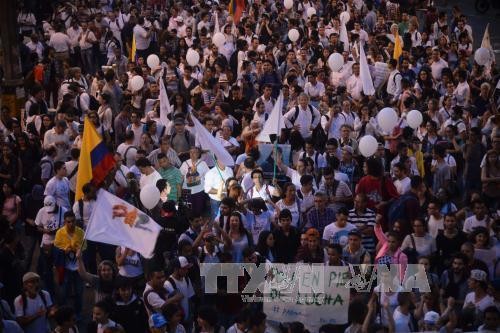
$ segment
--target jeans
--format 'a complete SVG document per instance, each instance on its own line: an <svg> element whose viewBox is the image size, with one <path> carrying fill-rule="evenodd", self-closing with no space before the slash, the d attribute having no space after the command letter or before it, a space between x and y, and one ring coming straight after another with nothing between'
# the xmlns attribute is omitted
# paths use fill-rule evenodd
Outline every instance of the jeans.
<svg viewBox="0 0 500 333"><path fill-rule="evenodd" d="M83 281L78 272L65 269L64 280L61 292L61 298L59 303L62 305L64 304L68 304L68 298L72 296L71 291L75 292L74 293L74 308L76 316L78 317L81 315L83 299Z"/></svg>
<svg viewBox="0 0 500 333"><path fill-rule="evenodd" d="M83 68L84 73L93 74L95 73L95 71L93 59L93 51L91 46L90 48L81 50L81 57Z"/></svg>

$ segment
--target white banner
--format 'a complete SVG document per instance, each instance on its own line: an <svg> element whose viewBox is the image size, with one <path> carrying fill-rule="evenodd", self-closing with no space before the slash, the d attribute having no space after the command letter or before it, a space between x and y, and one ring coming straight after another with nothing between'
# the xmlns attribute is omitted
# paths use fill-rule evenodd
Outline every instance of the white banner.
<svg viewBox="0 0 500 333"><path fill-rule="evenodd" d="M264 303L264 310L268 320L282 323L299 321L303 323L310 332L319 332L319 329L322 325L329 324L339 325L348 323L348 313L350 290L344 285L350 277L348 267L340 267L322 266L310 271L307 270L295 271L290 281L290 271L286 272L282 272L272 271L275 276L283 275L287 286L293 286L293 291L289 292L286 290L271 290L270 297Z"/></svg>
<svg viewBox="0 0 500 333"><path fill-rule="evenodd" d="M147 215L135 207L123 200L106 191L101 189L98 193L96 202L87 227L85 235L85 239L129 248L139 253L146 258L151 258L156 244L157 238L161 228L156 222Z"/></svg>

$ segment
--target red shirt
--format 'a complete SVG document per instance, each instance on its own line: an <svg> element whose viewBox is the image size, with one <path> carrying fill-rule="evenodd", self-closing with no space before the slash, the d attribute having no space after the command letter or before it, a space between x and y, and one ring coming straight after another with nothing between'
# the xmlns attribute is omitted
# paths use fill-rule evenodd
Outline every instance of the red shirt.
<svg viewBox="0 0 500 333"><path fill-rule="evenodd" d="M356 194L361 193L365 193L367 197L367 207L371 209L375 209L376 205L383 201L387 201L393 198L397 198L398 194L396 189L393 183L389 177L384 177L385 181L384 188L382 188L382 183L381 179L371 176L364 176L359 182L356 188Z"/></svg>

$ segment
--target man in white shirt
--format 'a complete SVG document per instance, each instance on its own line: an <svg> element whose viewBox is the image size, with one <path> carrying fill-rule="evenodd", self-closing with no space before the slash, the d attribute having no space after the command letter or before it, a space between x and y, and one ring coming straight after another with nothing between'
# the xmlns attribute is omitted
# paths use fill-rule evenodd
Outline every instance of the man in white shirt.
<svg viewBox="0 0 500 333"><path fill-rule="evenodd" d="M161 175L153 168L150 161L145 157L137 160L136 165L140 171L141 175L140 180L140 187L142 190L145 186L150 185L156 186L157 181L161 179L162 179Z"/></svg>
<svg viewBox="0 0 500 333"><path fill-rule="evenodd" d="M273 108L276 101L276 100L271 97L272 91L272 86L268 84L265 84L263 88L263 95L256 99L256 100L253 107L253 111L257 113L257 103L260 101L264 103L265 109L265 113L270 114L271 114Z"/></svg>
<svg viewBox="0 0 500 333"><path fill-rule="evenodd" d="M38 57L38 60L42 60L43 58L44 45L40 42L37 34L32 34L30 38L31 39L26 45L30 50L32 53L36 53Z"/></svg>
<svg viewBox="0 0 500 333"><path fill-rule="evenodd" d="M483 227L488 228L489 226L490 220L487 214L488 210L484 202L480 199L474 201L472 205L474 215L467 218L464 222L463 228L463 232L470 234L475 228L479 227Z"/></svg>
<svg viewBox="0 0 500 333"><path fill-rule="evenodd" d="M69 181L67 177L67 173L66 169L65 162L61 161L56 161L54 164L54 171L55 175L48 181L45 190L44 195L51 195L56 199L57 205L66 209L70 209L71 208L69 199L70 189Z"/></svg>
<svg viewBox="0 0 500 333"><path fill-rule="evenodd" d="M293 128L293 130L298 131L304 139L311 137L313 129L319 124L321 116L318 110L309 104L309 98L307 94L301 93L298 98L299 105L289 110L284 116L285 125L289 128Z"/></svg>
<svg viewBox="0 0 500 333"><path fill-rule="evenodd" d="M349 78L346 83L347 92L350 94L353 99L358 101L361 100L361 94L363 90L362 79L361 81L360 72L360 67L359 63L354 63L352 66L352 74Z"/></svg>
<svg viewBox="0 0 500 333"><path fill-rule="evenodd" d="M227 179L234 176L233 170L225 165L221 162L217 160L217 164L206 173L205 176L204 189L210 198L211 206L211 214L213 220L218 214L220 202L226 193L227 195L227 190L225 186Z"/></svg>
<svg viewBox="0 0 500 333"><path fill-rule="evenodd" d="M193 287L192 282L187 275L189 273L189 269L193 266L186 257L182 256L174 259L173 262L174 271L172 275L168 277L164 284L164 288L166 289L168 294L179 294L183 296L180 302L184 315L184 323L189 325L185 327L189 327L193 320L192 311L190 304L190 300L195 294Z"/></svg>
<svg viewBox="0 0 500 333"><path fill-rule="evenodd" d="M52 146L56 148L57 152L56 160L66 161L68 157L70 142L69 136L65 132L67 127L67 123L63 120L57 122L56 126L52 129L46 132L44 136L43 147L45 150Z"/></svg>
<svg viewBox="0 0 500 333"><path fill-rule="evenodd" d="M149 49L151 41L151 36L153 27L146 29L144 26L145 22L144 17L139 17L137 23L133 29L133 33L135 38L136 44L136 51L137 57L143 57L145 60L149 54Z"/></svg>
<svg viewBox="0 0 500 333"><path fill-rule="evenodd" d="M326 133L327 133L328 139L340 139L340 127L346 123L346 119L345 115L341 111L341 106L335 105L330 108L328 115L322 115L321 122L322 126Z"/></svg>
<svg viewBox="0 0 500 333"><path fill-rule="evenodd" d="M308 81L305 85L304 88L304 92L308 95L310 99L310 103L315 107L318 107L320 101L322 97L325 93L325 87L323 83L318 81L317 82L316 72L311 72L308 77Z"/></svg>
<svg viewBox="0 0 500 333"><path fill-rule="evenodd" d="M395 186L400 196L409 192L411 188L411 181L407 174L405 165L401 162L399 162L394 165L393 170L395 178L394 183Z"/></svg>
<svg viewBox="0 0 500 333"><path fill-rule="evenodd" d="M359 35L359 40L364 42L365 43L369 42L368 41L368 33L364 30L362 29L360 24L359 22L355 22L354 25L354 30L351 31L351 34L355 34Z"/></svg>
<svg viewBox="0 0 500 333"><path fill-rule="evenodd" d="M70 181L70 185L71 195L73 195L76 191L76 183L77 177L76 177L78 169L78 162L80 151L80 149L76 148L72 148L70 153L71 155L71 160L65 163L66 168L68 176L68 180Z"/></svg>
<svg viewBox="0 0 500 333"><path fill-rule="evenodd" d="M95 68L93 58L93 45L97 40L93 32L89 30L86 22L83 22L81 26L82 26L82 31L78 39L79 47L80 45L81 58L83 66L83 70L87 73L92 74L95 72Z"/></svg>
<svg viewBox="0 0 500 333"><path fill-rule="evenodd" d="M444 68L448 68L448 63L440 57L440 53L439 48L435 47L432 52L432 58L431 69L434 80L439 81L441 80L441 73Z"/></svg>
<svg viewBox="0 0 500 333"><path fill-rule="evenodd" d="M392 103L397 101L402 91L402 76L397 67L397 59L390 59L388 63L388 67L390 72L389 77L387 83L387 88L386 90Z"/></svg>

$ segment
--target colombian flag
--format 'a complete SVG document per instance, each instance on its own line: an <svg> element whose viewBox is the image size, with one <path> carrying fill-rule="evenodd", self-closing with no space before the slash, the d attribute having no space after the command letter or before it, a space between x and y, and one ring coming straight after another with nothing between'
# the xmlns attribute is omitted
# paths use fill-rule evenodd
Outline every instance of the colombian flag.
<svg viewBox="0 0 500 333"><path fill-rule="evenodd" d="M83 196L82 187L91 181L94 185L99 186L108 174L115 167L115 161L113 156L109 151L101 137L97 132L94 126L87 117L85 117L84 124L84 129L82 143L79 160L77 178L75 201L82 199Z"/></svg>
<svg viewBox="0 0 500 333"><path fill-rule="evenodd" d="M245 0L231 0L229 6L229 13L233 16L234 24L238 24L245 9Z"/></svg>
<svg viewBox="0 0 500 333"><path fill-rule="evenodd" d="M402 54L402 47L400 37L398 32L396 32L395 38L395 42L393 55L393 59L395 59L399 61L399 59Z"/></svg>

